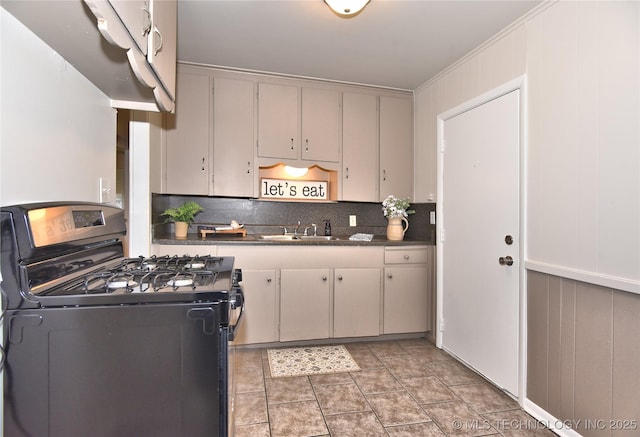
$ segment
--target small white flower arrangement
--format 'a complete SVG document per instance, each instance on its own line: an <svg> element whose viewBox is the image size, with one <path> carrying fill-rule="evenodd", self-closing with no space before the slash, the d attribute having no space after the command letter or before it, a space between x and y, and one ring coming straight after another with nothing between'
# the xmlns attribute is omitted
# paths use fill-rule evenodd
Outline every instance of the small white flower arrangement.
<svg viewBox="0 0 640 437"><path fill-rule="evenodd" d="M403 217L407 218L409 214L415 213L415 210L409 210L410 203L409 202L409 198L405 199L399 199L392 195L389 195L382 203L382 210L385 217L390 218L399 217Z"/></svg>

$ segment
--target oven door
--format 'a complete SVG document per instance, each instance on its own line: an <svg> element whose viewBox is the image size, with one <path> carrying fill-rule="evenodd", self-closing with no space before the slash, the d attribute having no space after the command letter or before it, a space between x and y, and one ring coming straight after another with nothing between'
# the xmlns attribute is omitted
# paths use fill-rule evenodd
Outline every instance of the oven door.
<svg viewBox="0 0 640 437"><path fill-rule="evenodd" d="M220 381L220 351L226 356L226 344L221 348L221 305L217 303L176 303L170 304L51 308L36 310L8 310L5 316L6 367L4 373L4 435L45 435L54 437L117 436L209 436L221 428Z"/></svg>

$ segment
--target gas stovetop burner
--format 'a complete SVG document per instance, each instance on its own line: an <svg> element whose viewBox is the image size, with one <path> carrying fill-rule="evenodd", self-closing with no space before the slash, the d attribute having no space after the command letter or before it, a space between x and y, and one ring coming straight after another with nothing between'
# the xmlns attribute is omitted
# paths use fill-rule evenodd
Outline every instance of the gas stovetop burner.
<svg viewBox="0 0 640 437"><path fill-rule="evenodd" d="M203 256L187 256L189 255L179 256L158 256L131 258L126 259L122 261L121 269L127 269L134 268L150 270L154 270L159 268L163 269L202 270L215 269L220 266L222 259L219 257L215 257L207 255Z"/></svg>
<svg viewBox="0 0 640 437"><path fill-rule="evenodd" d="M87 275L84 280L83 290L84 294L95 293L119 293L183 291L195 291L214 284L218 273L213 267L219 266L221 258L207 256L203 257L177 256L154 257L147 258L142 257L126 259L116 266L108 270Z"/></svg>

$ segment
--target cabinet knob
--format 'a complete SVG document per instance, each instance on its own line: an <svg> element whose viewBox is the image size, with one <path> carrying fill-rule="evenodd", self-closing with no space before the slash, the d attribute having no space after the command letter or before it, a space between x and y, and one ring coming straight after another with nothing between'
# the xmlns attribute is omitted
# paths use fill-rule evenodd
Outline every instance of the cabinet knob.
<svg viewBox="0 0 640 437"><path fill-rule="evenodd" d="M404 257L405 260L409 260L410 256L405 254Z"/></svg>
<svg viewBox="0 0 640 437"><path fill-rule="evenodd" d="M388 275L387 273L387 278L392 279L393 277L393 276L390 272Z"/></svg>
<svg viewBox="0 0 640 437"><path fill-rule="evenodd" d="M327 276L326 275L322 275L322 280L325 281L327 280Z"/></svg>
<svg viewBox="0 0 640 437"><path fill-rule="evenodd" d="M339 275L337 279L341 281L343 279L342 275Z"/></svg>
<svg viewBox="0 0 640 437"><path fill-rule="evenodd" d="M270 277L269 277L266 279L267 283L271 283L272 282L272 278Z"/></svg>

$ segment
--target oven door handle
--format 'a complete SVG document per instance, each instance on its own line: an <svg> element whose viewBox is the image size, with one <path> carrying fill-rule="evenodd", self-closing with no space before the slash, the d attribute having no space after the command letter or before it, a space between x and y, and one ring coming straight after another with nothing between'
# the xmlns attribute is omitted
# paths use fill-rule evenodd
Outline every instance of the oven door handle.
<svg viewBox="0 0 640 437"><path fill-rule="evenodd" d="M230 304L232 309L236 309L240 306L240 314L236 320L235 324L229 324L228 333L229 341L233 341L235 337L236 330L240 324L245 308L245 302L244 295L242 289L239 287L235 289L235 293L230 299Z"/></svg>

